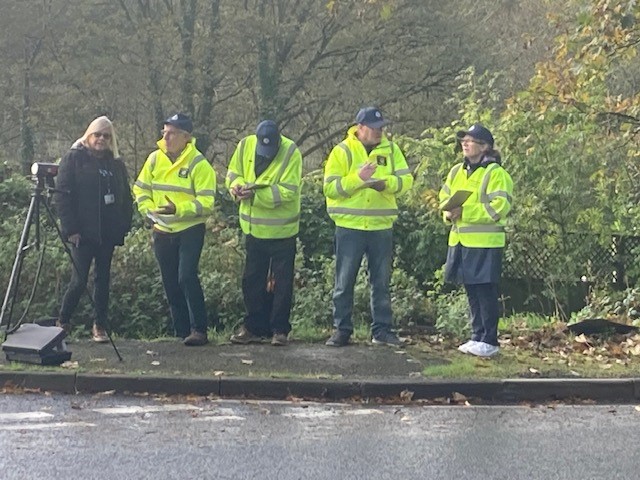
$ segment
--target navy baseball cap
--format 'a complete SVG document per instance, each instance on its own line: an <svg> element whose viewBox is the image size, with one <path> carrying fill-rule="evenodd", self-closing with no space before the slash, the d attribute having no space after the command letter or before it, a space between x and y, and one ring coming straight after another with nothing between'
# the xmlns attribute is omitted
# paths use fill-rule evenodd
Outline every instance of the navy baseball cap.
<svg viewBox="0 0 640 480"><path fill-rule="evenodd" d="M359 110L356 116L355 120L356 124L361 124L371 128L381 128L389 123L383 116L381 112L378 108L374 107L366 107Z"/></svg>
<svg viewBox="0 0 640 480"><path fill-rule="evenodd" d="M186 132L191 133L193 129L193 125L192 121L190 117L182 113L176 113L166 119L163 123L163 125L170 125L175 127Z"/></svg>
<svg viewBox="0 0 640 480"><path fill-rule="evenodd" d="M258 124L256 131L257 140L256 149L256 153L261 156L271 159L275 157L279 149L280 143L280 133L277 124L272 120L265 120Z"/></svg>
<svg viewBox="0 0 640 480"><path fill-rule="evenodd" d="M475 139L485 143L492 147L494 146L494 138L491 132L480 123L476 123L466 131L462 130L457 132L457 138L460 140L466 136L470 136Z"/></svg>

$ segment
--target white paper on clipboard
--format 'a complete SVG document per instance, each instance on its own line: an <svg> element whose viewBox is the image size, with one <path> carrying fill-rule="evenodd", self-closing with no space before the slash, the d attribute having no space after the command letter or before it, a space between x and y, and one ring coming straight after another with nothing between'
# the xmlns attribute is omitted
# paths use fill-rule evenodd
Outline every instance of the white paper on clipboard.
<svg viewBox="0 0 640 480"><path fill-rule="evenodd" d="M458 207L462 206L463 203L470 197L473 192L466 190L458 190L445 202L439 208L444 211L450 211Z"/></svg>
<svg viewBox="0 0 640 480"><path fill-rule="evenodd" d="M148 212L146 216L155 224L168 228L170 228L170 226L164 221L150 212Z"/></svg>

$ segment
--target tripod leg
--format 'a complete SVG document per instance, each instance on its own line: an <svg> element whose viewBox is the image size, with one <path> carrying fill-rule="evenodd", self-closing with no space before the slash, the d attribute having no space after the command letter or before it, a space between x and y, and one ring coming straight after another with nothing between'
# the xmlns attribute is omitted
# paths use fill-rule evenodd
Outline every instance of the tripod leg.
<svg viewBox="0 0 640 480"><path fill-rule="evenodd" d="M49 219L51 223L55 228L58 236L74 268L78 273L78 266L73 256L68 243L63 237L62 232L56 221L56 219L49 205L45 201L44 205ZM118 350L112 338L110 325L108 319L105 319L106 324L105 329L110 342L119 360L124 361ZM87 286L85 290L96 315L98 314L95 300Z"/></svg>
<svg viewBox="0 0 640 480"><path fill-rule="evenodd" d="M24 255L28 249L27 244L30 230L34 217L39 218L39 194L37 192L32 195L26 219L24 224L9 281L0 313L0 330L9 331L11 327L11 318L14 304L18 289ZM9 313L5 321L5 315L9 307Z"/></svg>

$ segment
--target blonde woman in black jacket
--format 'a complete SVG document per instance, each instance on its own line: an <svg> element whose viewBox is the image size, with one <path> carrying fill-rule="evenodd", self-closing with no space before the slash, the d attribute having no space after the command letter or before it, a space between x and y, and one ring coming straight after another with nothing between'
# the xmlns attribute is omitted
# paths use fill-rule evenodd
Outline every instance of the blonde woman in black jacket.
<svg viewBox="0 0 640 480"><path fill-rule="evenodd" d="M71 317L87 284L90 267L94 261L94 297L96 316L92 331L93 340L97 342L109 341L105 331L108 311L109 291L111 261L115 245L123 245L125 237L131 227L132 209L132 198L126 168L118 153L116 135L111 121L104 115L92 121L82 137L76 141L61 160L56 185L58 191L55 199L63 236L71 245L71 252L75 266L72 270L72 277L62 301L57 324L68 332L71 330Z"/></svg>

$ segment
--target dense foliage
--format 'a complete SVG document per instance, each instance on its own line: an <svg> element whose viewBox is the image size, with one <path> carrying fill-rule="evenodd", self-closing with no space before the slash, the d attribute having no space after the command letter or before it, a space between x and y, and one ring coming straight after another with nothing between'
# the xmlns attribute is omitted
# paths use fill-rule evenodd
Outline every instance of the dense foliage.
<svg viewBox="0 0 640 480"><path fill-rule="evenodd" d="M469 2L366 1L297 2L153 1L84 2L51 0L26 13L23 0L10 0L2 22L8 22L0 55L10 67L0 77L5 93L0 139L8 146L0 176L1 233L0 280L6 285L29 198L30 185L17 173L34 158L58 157L95 114L106 113L115 118L132 176L153 146L157 124L167 110L184 109L196 117L199 139L223 177L230 148L265 114L276 118L307 154L293 324L330 328L333 275L332 242L333 227L326 214L321 191L321 163L328 148L339 139L358 105L380 103L397 122L391 127L416 173L416 187L403 200L396 228L396 255L392 289L398 324L436 324L444 330L461 331L464 300L438 281L447 235L436 210L435 197L445 174L457 159L455 132L480 120L491 128L516 186L506 257L527 276L526 254L541 251L543 295L564 315L572 287L580 280L592 288L592 310L614 315L617 309L632 319L636 314L634 289L615 297L635 306L627 309L598 300L597 291L606 297L612 275L595 271L584 257L584 251L610 250L614 237L636 236L639 226L640 92L639 81L640 7L633 0L479 1L496 15L477 18ZM168 314L147 232L139 223L114 259L112 310L116 331L133 336L155 336L164 330ZM241 318L240 275L244 256L234 203L223 193L219 194L216 217L210 220L201 268L212 323L233 327ZM64 251L49 228L39 293L32 304L33 315L53 315L70 271ZM365 271L356 291L356 322L369 322ZM26 298L40 257L30 252L25 259L21 298ZM617 281L631 288L640 271L635 264ZM573 234L585 234L581 250L567 242ZM90 323L90 307L85 304L77 316ZM68 24L70 11L79 12ZM451 18L450 11L467 12Z"/></svg>

